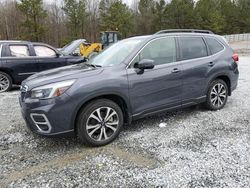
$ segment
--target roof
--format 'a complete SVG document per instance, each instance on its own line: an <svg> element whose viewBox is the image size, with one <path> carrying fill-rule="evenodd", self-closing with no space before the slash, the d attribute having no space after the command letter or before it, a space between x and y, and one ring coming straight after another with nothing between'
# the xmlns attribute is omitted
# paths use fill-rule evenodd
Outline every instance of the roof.
<svg viewBox="0 0 250 188"><path fill-rule="evenodd" d="M28 41L14 40L0 40L0 43L15 43L28 42Z"/></svg>

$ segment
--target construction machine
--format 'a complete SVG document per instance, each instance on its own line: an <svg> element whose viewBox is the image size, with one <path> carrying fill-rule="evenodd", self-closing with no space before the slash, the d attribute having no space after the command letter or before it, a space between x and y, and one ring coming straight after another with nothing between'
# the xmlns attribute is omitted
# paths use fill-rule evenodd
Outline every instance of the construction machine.
<svg viewBox="0 0 250 188"><path fill-rule="evenodd" d="M99 53L104 49L115 43L119 40L120 36L118 32L116 31L105 31L100 33L101 38L100 36L101 43L81 43L80 48L80 54L85 57L90 59Z"/></svg>

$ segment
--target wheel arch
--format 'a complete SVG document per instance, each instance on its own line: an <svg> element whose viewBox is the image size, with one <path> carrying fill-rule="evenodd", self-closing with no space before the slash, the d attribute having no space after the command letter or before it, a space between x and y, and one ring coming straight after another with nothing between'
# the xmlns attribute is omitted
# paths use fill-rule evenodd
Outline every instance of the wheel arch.
<svg viewBox="0 0 250 188"><path fill-rule="evenodd" d="M112 101L119 105L123 113L124 117L124 123L126 124L130 124L132 120L131 115L131 109L128 101L122 96L116 93L105 93L89 98L80 104L77 109L75 114L73 122L74 122L74 129L76 132L77 118L80 112L85 106L94 101L100 99L107 99Z"/></svg>
<svg viewBox="0 0 250 188"><path fill-rule="evenodd" d="M0 72L3 72L9 75L12 80L13 84L14 82L15 81L11 70L10 69L0 68Z"/></svg>
<svg viewBox="0 0 250 188"><path fill-rule="evenodd" d="M223 80L227 85L228 87L228 94L230 97L232 92L231 89L231 82L230 77L226 74L222 74L214 76L211 80L210 80L206 91L208 91L208 89L210 85L214 80L219 79Z"/></svg>

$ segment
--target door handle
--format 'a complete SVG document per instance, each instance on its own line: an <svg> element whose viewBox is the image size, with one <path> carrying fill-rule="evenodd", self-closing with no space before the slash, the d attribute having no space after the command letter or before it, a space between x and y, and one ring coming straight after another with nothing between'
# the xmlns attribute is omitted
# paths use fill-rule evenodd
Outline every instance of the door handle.
<svg viewBox="0 0 250 188"><path fill-rule="evenodd" d="M177 68L174 68L172 71L172 73L179 73L181 71Z"/></svg>
<svg viewBox="0 0 250 188"><path fill-rule="evenodd" d="M214 62L210 62L208 66L213 67L214 66Z"/></svg>

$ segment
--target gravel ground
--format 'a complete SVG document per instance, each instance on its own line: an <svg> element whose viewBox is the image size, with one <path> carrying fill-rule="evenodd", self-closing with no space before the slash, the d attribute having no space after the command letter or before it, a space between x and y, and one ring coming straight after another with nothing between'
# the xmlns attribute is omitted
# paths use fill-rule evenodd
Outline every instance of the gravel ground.
<svg viewBox="0 0 250 188"><path fill-rule="evenodd" d="M44 138L34 135L27 129L19 111L19 107L17 97L18 93L17 89L8 93L0 94L0 187L102 187L234 187L249 187L250 183L250 88L250 57L242 57L240 63L240 78L238 88L229 99L228 103L223 110L212 112L199 107L193 107L178 111L142 119L125 128L118 139L110 145L100 148L87 148L79 144L75 138L54 139Z"/></svg>

